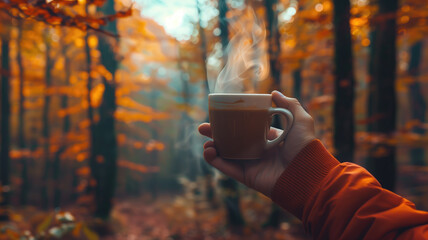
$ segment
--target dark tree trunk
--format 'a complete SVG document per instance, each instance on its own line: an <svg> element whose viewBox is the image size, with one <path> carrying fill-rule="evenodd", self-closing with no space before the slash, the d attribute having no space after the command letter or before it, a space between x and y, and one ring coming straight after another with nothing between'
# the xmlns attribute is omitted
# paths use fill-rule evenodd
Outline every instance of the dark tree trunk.
<svg viewBox="0 0 428 240"><path fill-rule="evenodd" d="M24 69L22 55L22 47L21 45L23 29L23 25L22 20L18 20L18 35L16 44L17 48L17 60L19 79L19 95L18 118L18 146L21 151L25 149L25 137L24 128L25 120L24 122L25 112L24 107L25 97L23 93L24 91ZM20 196L20 205L26 205L27 203L29 188L28 169L28 165L27 167L28 161L27 156L23 156L21 159L21 176L22 182Z"/></svg>
<svg viewBox="0 0 428 240"><path fill-rule="evenodd" d="M266 15L267 21L267 32L268 48L270 68L270 72L272 80L272 85L271 90L277 90L282 92L281 85L281 72L280 63L278 59L281 51L280 42L280 35L278 29L278 14L276 10L277 0L265 0ZM271 212L267 220L263 225L266 227L271 227L278 228L283 214L282 210L273 204L272 207ZM275 115L273 118L272 126L276 128L281 128L281 122L279 116Z"/></svg>
<svg viewBox="0 0 428 240"><path fill-rule="evenodd" d="M98 47L101 54L101 63L109 72L111 77L107 78L103 76L102 81L105 88L103 93L101 105L99 111L99 120L96 124L95 129L97 141L93 148L95 157L90 164L92 175L96 183L95 196L95 210L94 215L99 218L108 219L112 206L112 202L115 190L115 185L117 173L117 146L114 114L116 110L116 98L115 94L116 90L115 75L118 65L117 57L115 52L118 45L119 38L114 37L110 37L100 34ZM107 0L101 10L104 14L108 15L115 14L114 5L114 0ZM109 23L101 28L117 36L118 33L116 20L108 22Z"/></svg>
<svg viewBox="0 0 428 240"><path fill-rule="evenodd" d="M369 86L368 115L369 119L374 119L368 125L368 132L376 134L380 134L389 138L392 138L396 130L396 94L395 90L396 68L396 14L398 7L398 0L379 0L379 15L383 17L373 23L369 72L371 77ZM396 176L396 171L395 146L388 145L387 143L379 143L373 145L369 151L369 158L367 164L369 171L377 178L384 188L394 191Z"/></svg>
<svg viewBox="0 0 428 240"><path fill-rule="evenodd" d="M355 141L354 140L354 75L353 68L352 43L350 29L350 0L334 0L334 20L335 52L334 56L335 70L335 91L334 114L334 143L338 160L344 162L353 162Z"/></svg>
<svg viewBox="0 0 428 240"><path fill-rule="evenodd" d="M302 92L301 87L302 89L302 76L301 74L302 70L300 66L298 69L294 70L292 75L293 75L294 82L293 91L294 97L300 101L302 101L302 95L301 97Z"/></svg>
<svg viewBox="0 0 428 240"><path fill-rule="evenodd" d="M270 71L273 82L273 88L281 92L281 72L280 63L278 59L281 51L280 42L280 36L278 28L278 14L276 10L276 6L278 2L277 0L265 0L266 13L267 23L267 34L269 57L270 67Z"/></svg>
<svg viewBox="0 0 428 240"><path fill-rule="evenodd" d="M420 68L422 55L423 45L422 41L420 41L411 46L410 52L409 75L413 77L413 82L409 86L409 93L411 113L412 120L417 120L421 123L424 123L426 120L426 104L421 87L421 85L417 78L419 75ZM413 148L410 152L412 165L418 166L422 166L426 165L425 158L424 148L417 147L419 148ZM413 128L413 132L421 135L425 134L426 130L421 126L417 126Z"/></svg>
<svg viewBox="0 0 428 240"><path fill-rule="evenodd" d="M85 34L85 52L86 68L86 72L88 77L87 82L87 94L86 98L88 105L87 114L89 121L89 156L89 162L91 163L95 162L95 154L94 150L95 142L95 132L94 113L91 100L91 92L93 83L92 74L91 76L92 65L92 61L90 52L89 39L90 35L88 31ZM87 14L89 14L88 7L88 3L86 3L85 8L86 15Z"/></svg>
<svg viewBox="0 0 428 240"><path fill-rule="evenodd" d="M237 181L227 176L223 175L220 181L220 185L223 191L223 201L225 205L227 214L227 218L228 224L232 231L239 232L244 225L244 219L241 212L240 205L240 196ZM226 63L227 55L227 51L226 49L229 43L229 33L228 24L226 18L228 7L225 0L219 0L219 24L221 32L220 36L222 45L223 55L223 59Z"/></svg>
<svg viewBox="0 0 428 240"><path fill-rule="evenodd" d="M51 98L49 91L45 91L44 102L42 113L42 133L44 150L45 164L43 172L42 182L43 184L41 192L42 208L46 210L49 206L49 173L52 166L50 155L50 147L49 143L50 137L49 111L50 102ZM52 60L50 56L50 52L51 48L49 36L49 31L47 28L45 31L45 44L46 48L45 55L45 89L47 90L51 87L52 81L51 71L52 65Z"/></svg>
<svg viewBox="0 0 428 240"><path fill-rule="evenodd" d="M63 134L61 146L59 150L55 153L53 162L52 171L54 183L54 196L53 203L55 208L60 207L62 194L61 189L60 181L61 171L61 155L66 148L67 140L66 142L67 136L70 130L70 117L67 113L64 117L63 122L62 134ZM70 83L71 71L71 62L69 57L67 53L68 47L63 40L62 47L62 54L64 58L64 81L65 79L64 85L69 87ZM68 95L64 94L61 98L61 108L65 110L68 108ZM65 36L65 32L62 37L63 39Z"/></svg>
<svg viewBox="0 0 428 240"><path fill-rule="evenodd" d="M9 100L10 94L10 85L9 81L11 72L10 71L9 34L1 35L1 67L0 71L1 79L1 110L0 139L0 185L1 189L0 210L0 221L7 221L9 218L9 211L11 187L10 184L10 159L9 155L10 147L10 104Z"/></svg>

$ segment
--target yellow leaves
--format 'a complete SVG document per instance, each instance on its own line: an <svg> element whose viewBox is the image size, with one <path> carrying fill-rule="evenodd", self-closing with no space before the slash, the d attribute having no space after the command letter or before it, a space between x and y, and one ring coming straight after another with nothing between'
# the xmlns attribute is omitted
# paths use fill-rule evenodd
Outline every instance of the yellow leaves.
<svg viewBox="0 0 428 240"><path fill-rule="evenodd" d="M130 161L123 160L119 160L118 162L118 166L126 168L143 173L153 172L157 172L159 171L159 167L155 166L147 166L140 164L135 163Z"/></svg>
<svg viewBox="0 0 428 240"><path fill-rule="evenodd" d="M358 17L356 18L352 18L350 21L351 27L360 27L364 26L368 24L368 19L363 17Z"/></svg>
<svg viewBox="0 0 428 240"><path fill-rule="evenodd" d="M153 110L151 107L147 106L146 106L135 101L128 97L122 97L117 100L117 104L120 106L129 108L142 112L150 113L149 114L153 112Z"/></svg>
<svg viewBox="0 0 428 240"><path fill-rule="evenodd" d="M96 107L100 106L102 98L103 92L104 94L105 86L102 84L98 84L92 89L90 95L91 101L91 105L92 107Z"/></svg>
<svg viewBox="0 0 428 240"><path fill-rule="evenodd" d="M100 64L101 65L96 66L96 71L108 81L109 81L113 80L113 76L104 66Z"/></svg>
<svg viewBox="0 0 428 240"><path fill-rule="evenodd" d="M81 38L76 38L74 41L74 45L79 48L82 48L84 45L84 40Z"/></svg>
<svg viewBox="0 0 428 240"><path fill-rule="evenodd" d="M98 38L96 36L92 35L90 36L89 36L88 40L88 44L90 48L96 48L98 45Z"/></svg>
<svg viewBox="0 0 428 240"><path fill-rule="evenodd" d="M285 42L285 45L290 48L294 48L296 46L297 42L295 38L291 38L289 40L288 38Z"/></svg>

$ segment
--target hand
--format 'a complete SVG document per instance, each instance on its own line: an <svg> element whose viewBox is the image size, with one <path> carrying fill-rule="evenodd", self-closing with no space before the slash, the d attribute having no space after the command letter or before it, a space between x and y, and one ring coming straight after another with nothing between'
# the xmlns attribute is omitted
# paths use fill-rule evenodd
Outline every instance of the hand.
<svg viewBox="0 0 428 240"><path fill-rule="evenodd" d="M270 149L265 152L260 160L226 160L218 156L213 141L207 141L204 145L204 158L208 163L225 174L233 178L249 187L258 191L269 197L271 196L271 192L277 180L288 165L301 150L315 138L314 131L314 125L312 117L305 111L296 99L286 97L278 91L272 91L272 98L277 107L288 109L294 116L294 122L288 133L285 141ZM209 123L202 123L198 129L201 134L211 138L211 128ZM271 127L268 137L269 140L273 140L281 134L282 130Z"/></svg>

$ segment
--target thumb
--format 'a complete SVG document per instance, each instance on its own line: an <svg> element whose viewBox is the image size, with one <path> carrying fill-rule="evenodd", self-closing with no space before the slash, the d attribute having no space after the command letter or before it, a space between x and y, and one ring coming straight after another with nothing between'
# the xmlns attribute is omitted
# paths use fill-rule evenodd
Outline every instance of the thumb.
<svg viewBox="0 0 428 240"><path fill-rule="evenodd" d="M280 92L276 90L272 92L272 97L273 101L278 107L287 109L297 118L302 117L307 114L307 113L296 98L290 98L285 96Z"/></svg>

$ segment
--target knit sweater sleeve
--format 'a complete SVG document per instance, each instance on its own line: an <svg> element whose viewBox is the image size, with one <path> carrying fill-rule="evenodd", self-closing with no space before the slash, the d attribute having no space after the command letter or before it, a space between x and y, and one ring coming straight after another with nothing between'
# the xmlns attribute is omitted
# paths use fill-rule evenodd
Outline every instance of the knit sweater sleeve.
<svg viewBox="0 0 428 240"><path fill-rule="evenodd" d="M382 188L378 181L367 171L362 167L352 163L341 163L328 152L319 140L314 140L301 151L284 171L273 188L271 196L273 201L302 220L306 230L312 234L315 239L428 239L428 212L416 210L414 204L401 196Z"/></svg>

